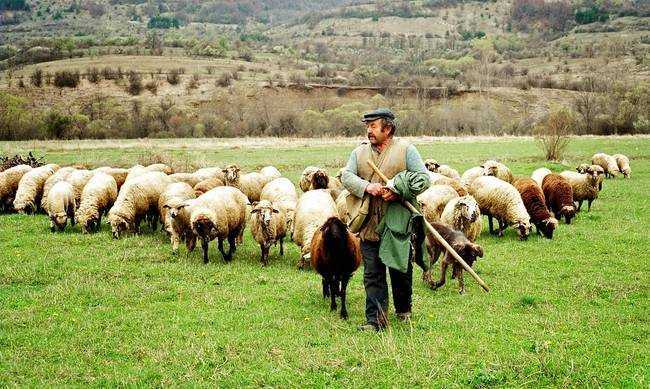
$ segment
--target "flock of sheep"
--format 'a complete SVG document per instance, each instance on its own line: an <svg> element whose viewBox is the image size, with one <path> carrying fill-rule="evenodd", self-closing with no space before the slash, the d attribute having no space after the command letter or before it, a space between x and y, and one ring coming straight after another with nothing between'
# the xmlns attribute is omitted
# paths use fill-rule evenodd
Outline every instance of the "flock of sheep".
<svg viewBox="0 0 650 389"><path fill-rule="evenodd" d="M321 168L310 166L303 171L299 184L303 193L299 197L293 183L272 166L263 167L260 171L243 174L237 165L203 168L191 173L176 173L166 164L137 165L128 169L105 167L89 170L79 166L63 167L50 164L38 167L19 165L0 172L0 207L6 212L34 213L42 211L48 214L53 232L78 223L85 234L100 230L102 216L107 216L114 238L118 239L126 232L140 233L140 224L144 220L154 232L159 223L170 238L173 254L183 242L191 252L200 240L204 263L208 262L208 244L214 239L224 259L230 262L238 244L242 244L244 228L248 224L253 237L260 246L262 265L268 264L270 246L278 244L282 256L284 239L289 235L302 251L297 265L302 268L310 263L323 276L323 294L332 298L332 309L336 308L335 297L340 295L342 304L341 316L346 318L345 293L347 282L361 261L358 238L347 230L345 223L349 220L345 199L348 194L340 182L340 173L332 178ZM539 233L550 239L558 225L557 218L563 218L568 225L586 199L589 208L598 195L605 177L630 176L629 159L621 154L611 156L601 153L592 156L592 164L581 164L576 170L556 174L545 168L536 169L530 178L515 178L508 167L492 159L461 174L452 168L432 160L424 161L430 175L431 186L417 197L424 216L470 265L483 254L482 248L475 243L482 230L481 214L488 216L489 232L501 236L508 226L513 226L521 239L526 239L534 225ZM442 260L440 280L434 282L427 271L424 280L434 289L444 284L446 269L450 265L463 293L462 268L448 255ZM428 235L427 244L432 265L444 250ZM498 223L496 230L492 219Z"/></svg>

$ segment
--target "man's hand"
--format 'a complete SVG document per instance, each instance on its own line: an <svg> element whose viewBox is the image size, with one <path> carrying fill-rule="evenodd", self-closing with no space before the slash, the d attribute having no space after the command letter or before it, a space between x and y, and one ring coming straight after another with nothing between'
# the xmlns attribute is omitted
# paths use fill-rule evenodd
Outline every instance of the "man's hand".
<svg viewBox="0 0 650 389"><path fill-rule="evenodd" d="M387 187L383 187L382 190L383 191L382 196L383 200L388 202L397 201L399 198L398 194L397 194L391 190Z"/></svg>
<svg viewBox="0 0 650 389"><path fill-rule="evenodd" d="M365 191L371 195L372 196L382 196L383 194L383 188L381 184L377 183L371 183L366 186L366 187Z"/></svg>

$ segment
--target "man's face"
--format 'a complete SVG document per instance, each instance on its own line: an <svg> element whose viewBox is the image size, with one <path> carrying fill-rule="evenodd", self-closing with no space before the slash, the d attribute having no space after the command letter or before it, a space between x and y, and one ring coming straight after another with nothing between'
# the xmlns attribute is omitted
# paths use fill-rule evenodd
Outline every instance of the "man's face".
<svg viewBox="0 0 650 389"><path fill-rule="evenodd" d="M389 137L390 127L386 126L384 128L382 119L378 119L366 123L367 136L372 145L376 145L381 144Z"/></svg>

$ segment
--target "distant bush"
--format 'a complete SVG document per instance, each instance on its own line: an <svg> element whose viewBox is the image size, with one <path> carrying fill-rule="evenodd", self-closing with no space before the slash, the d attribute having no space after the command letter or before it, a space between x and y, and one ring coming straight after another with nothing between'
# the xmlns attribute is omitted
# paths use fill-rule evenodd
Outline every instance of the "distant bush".
<svg viewBox="0 0 650 389"><path fill-rule="evenodd" d="M32 73L30 77L31 82L33 86L40 88L42 86L43 82L43 72L40 68L36 68Z"/></svg>
<svg viewBox="0 0 650 389"><path fill-rule="evenodd" d="M61 88L65 87L72 88L76 88L80 81L80 76L79 71L68 71L64 70L55 72L54 77L54 86Z"/></svg>
<svg viewBox="0 0 650 389"><path fill-rule="evenodd" d="M159 84L157 79L152 79L145 84L145 89L147 89L151 94L156 95L157 95L158 88Z"/></svg>
<svg viewBox="0 0 650 389"><path fill-rule="evenodd" d="M129 94L134 95L139 95L142 91L143 88L142 81L140 74L134 71L130 71L129 73L128 80L128 85L127 90Z"/></svg>
<svg viewBox="0 0 650 389"><path fill-rule="evenodd" d="M166 16L158 15L151 18L148 23L148 28L158 28L163 29L176 28L180 28L180 21L176 18L172 16Z"/></svg>
<svg viewBox="0 0 650 389"><path fill-rule="evenodd" d="M167 73L166 78L167 82L171 85L176 85L180 83L180 73L181 73L180 69L172 69Z"/></svg>
<svg viewBox="0 0 650 389"><path fill-rule="evenodd" d="M231 85L232 83L233 78L231 74L232 73L224 72L216 81L216 85L219 87L227 87Z"/></svg>
<svg viewBox="0 0 650 389"><path fill-rule="evenodd" d="M188 82L186 88L189 92L189 90L197 89L199 85L199 75L194 73Z"/></svg>
<svg viewBox="0 0 650 389"><path fill-rule="evenodd" d="M575 132L576 126L576 122L573 112L567 109L560 109L550 113L544 122L537 126L535 132L538 140L545 154L546 160L553 161L557 161L561 160L570 142L570 135Z"/></svg>
<svg viewBox="0 0 650 389"><path fill-rule="evenodd" d="M86 70L86 77L88 81L95 84L98 83L101 79L100 73L99 69L95 67L92 67Z"/></svg>

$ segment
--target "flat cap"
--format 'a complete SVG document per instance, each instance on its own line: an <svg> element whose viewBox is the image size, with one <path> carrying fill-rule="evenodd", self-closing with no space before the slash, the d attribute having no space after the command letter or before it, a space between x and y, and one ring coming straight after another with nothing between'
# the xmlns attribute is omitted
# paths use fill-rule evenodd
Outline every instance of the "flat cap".
<svg viewBox="0 0 650 389"><path fill-rule="evenodd" d="M365 113L362 118L361 121L365 123L368 122L373 121L380 118L386 118L391 120L395 120L395 116L390 109L386 108L381 108Z"/></svg>

